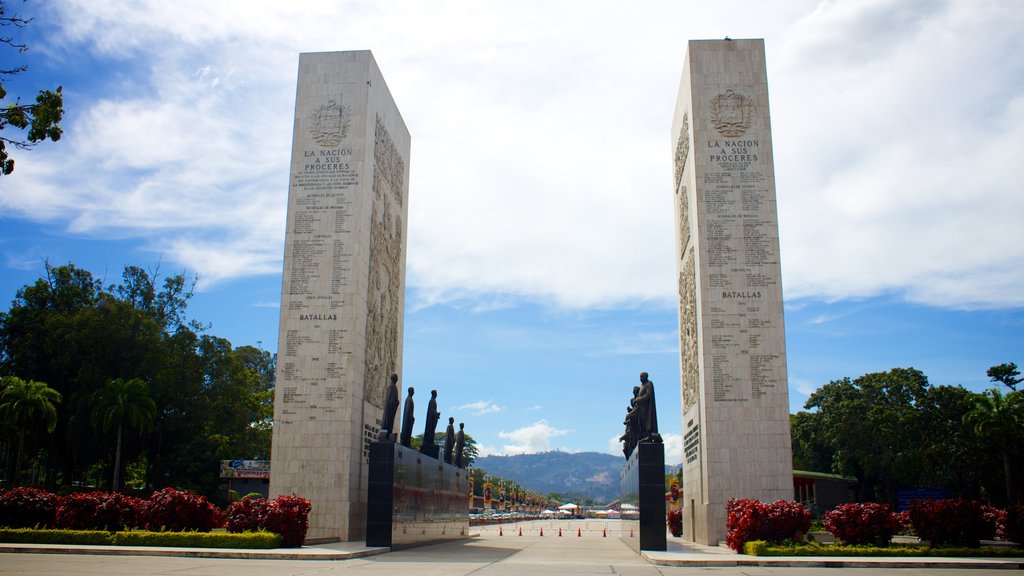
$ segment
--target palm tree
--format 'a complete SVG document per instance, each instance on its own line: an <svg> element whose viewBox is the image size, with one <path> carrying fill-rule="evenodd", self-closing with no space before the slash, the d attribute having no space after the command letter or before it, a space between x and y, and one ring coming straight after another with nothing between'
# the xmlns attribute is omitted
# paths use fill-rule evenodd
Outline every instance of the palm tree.
<svg viewBox="0 0 1024 576"><path fill-rule="evenodd" d="M31 380L25 381L17 377L9 376L2 379L2 391L0 391L0 418L18 433L18 443L15 462L15 478L16 482L21 471L21 465L26 435L42 420L48 434L55 430L57 422L56 405L61 402L61 394L44 383Z"/></svg>
<svg viewBox="0 0 1024 576"><path fill-rule="evenodd" d="M1012 392L1004 397L998 389L994 388L976 396L975 406L965 417L965 423L989 446L998 447L1003 463L1007 505L1014 503L1011 473L1011 459L1007 448L1024 425L1024 392Z"/></svg>
<svg viewBox="0 0 1024 576"><path fill-rule="evenodd" d="M94 393L93 398L92 423L108 434L112 428L116 428L116 446L112 492L119 492L121 476L121 460L123 431L126 426L136 429L141 434L151 428L156 418L156 406L149 394L149 387L143 380L136 378L125 380L118 378L108 381L104 387Z"/></svg>

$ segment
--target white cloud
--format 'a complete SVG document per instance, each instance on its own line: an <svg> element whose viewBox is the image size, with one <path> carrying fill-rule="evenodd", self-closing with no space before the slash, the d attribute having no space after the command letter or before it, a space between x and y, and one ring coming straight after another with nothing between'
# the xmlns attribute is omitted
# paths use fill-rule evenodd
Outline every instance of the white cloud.
<svg viewBox="0 0 1024 576"><path fill-rule="evenodd" d="M490 399L486 401L479 401L461 405L456 408L456 410L471 410L475 416L483 415L491 413L495 413L503 411L503 407L494 404Z"/></svg>
<svg viewBox="0 0 1024 576"><path fill-rule="evenodd" d="M63 142L21 155L15 177L5 180L0 206L5 215L61 223L74 235L139 238L140 245L196 272L207 282L280 271L296 64L299 51L372 48L413 136L408 275L425 302L480 298L482 307L503 307L525 296L576 308L641 302L675 302L668 131L687 38L765 36L767 46L786 296L845 299L891 292L927 304L957 308L1024 305L1024 230L1015 219L1024 209L1015 174L1024 150L1024 55L1016 49L1024 15L1014 2L872 0L853 3L733 3L726 8L657 1L614 11L595 9L591 3L443 2L348 3L308 9L275 3L142 2L78 1L46 5L59 34L43 45L57 65L83 51L107 67L95 70L98 86L66 86L70 118Z"/></svg>
<svg viewBox="0 0 1024 576"><path fill-rule="evenodd" d="M683 460L683 442L681 434L669 433L661 434L663 440L665 452L665 464L671 466L681 464Z"/></svg>
<svg viewBox="0 0 1024 576"><path fill-rule="evenodd" d="M552 438L569 434L571 430L558 429L553 427L545 420L541 420L533 424L510 432L502 431L498 433L499 438L510 441L513 443L504 445L502 451L502 455L513 455L534 453L550 451Z"/></svg>

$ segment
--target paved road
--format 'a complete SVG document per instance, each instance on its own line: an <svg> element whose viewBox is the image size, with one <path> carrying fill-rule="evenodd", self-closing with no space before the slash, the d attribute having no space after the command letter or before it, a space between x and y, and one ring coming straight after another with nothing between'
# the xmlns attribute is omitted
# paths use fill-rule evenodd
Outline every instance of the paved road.
<svg viewBox="0 0 1024 576"><path fill-rule="evenodd" d="M64 554L0 554L0 575L62 575L257 576L314 576L318 575L387 576L398 575L421 576L548 576L620 575L624 576L723 575L850 576L893 574L900 576L983 576L1008 573L1003 570L909 569L764 568L756 567L709 568L656 566L648 563L616 538L597 532L585 532L577 538L575 530L560 539L549 532L544 538L527 530L522 537L509 530L502 536L491 530L483 530L480 536L467 541L424 547L369 557L338 561L292 560L248 560Z"/></svg>

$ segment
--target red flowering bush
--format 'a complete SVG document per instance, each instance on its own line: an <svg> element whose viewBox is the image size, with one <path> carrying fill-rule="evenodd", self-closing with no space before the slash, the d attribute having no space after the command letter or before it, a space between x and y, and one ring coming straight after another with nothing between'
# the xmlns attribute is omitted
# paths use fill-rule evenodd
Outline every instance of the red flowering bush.
<svg viewBox="0 0 1024 576"><path fill-rule="evenodd" d="M290 496L280 496L273 500L248 497L231 505L227 513L227 527L229 532L255 531L261 529L281 534L284 547L302 547L308 527L308 516L311 510L311 503L307 499L294 495Z"/></svg>
<svg viewBox="0 0 1024 576"><path fill-rule="evenodd" d="M905 510L899 512L893 513L899 524L898 532L902 534L913 534L913 525L910 516L909 510Z"/></svg>
<svg viewBox="0 0 1024 576"><path fill-rule="evenodd" d="M232 532L256 531L262 526L263 520L270 508L270 501L265 498L255 498L248 496L241 500L232 503L229 507L227 513L227 531Z"/></svg>
<svg viewBox="0 0 1024 576"><path fill-rule="evenodd" d="M731 499L727 505L727 545L740 553L745 542L756 540L763 540L777 543L790 539L794 539L809 529L811 521L811 513L799 503L781 500L771 504L765 504L755 499Z"/></svg>
<svg viewBox="0 0 1024 576"><path fill-rule="evenodd" d="M80 530L104 530L115 532L139 526L142 515L140 511L144 504L143 500L118 493L90 492L92 493L74 493L61 498L56 513L55 524L56 528Z"/></svg>
<svg viewBox="0 0 1024 576"><path fill-rule="evenodd" d="M262 527L271 532L279 533L282 537L284 547L302 547L308 528L308 516L311 510L311 504L309 500L298 496L280 496L270 502L267 512L263 518Z"/></svg>
<svg viewBox="0 0 1024 576"><path fill-rule="evenodd" d="M1004 539L1018 544L1024 547L1024 505L1013 505L1007 507L1004 518L1002 536Z"/></svg>
<svg viewBox="0 0 1024 576"><path fill-rule="evenodd" d="M145 507L145 527L150 530L157 531L178 531L193 530L201 532L208 532L213 528L223 526L223 512L204 497L187 491L179 491L169 487L152 494Z"/></svg>
<svg viewBox="0 0 1024 576"><path fill-rule="evenodd" d="M825 514L823 518L824 527L838 539L847 544L855 545L862 544L880 546L887 546L893 535L901 526L897 515L893 514L888 505L876 503L850 503L840 505Z"/></svg>
<svg viewBox="0 0 1024 576"><path fill-rule="evenodd" d="M27 487L18 487L0 493L0 525L12 528L31 528L38 527L43 528L52 526L57 508L58 497L42 489Z"/></svg>
<svg viewBox="0 0 1024 576"><path fill-rule="evenodd" d="M910 517L915 531L921 539L929 541L932 546L956 546L979 547L981 537L986 532L980 503L964 499L954 499L932 500L911 500L910 505Z"/></svg>
<svg viewBox="0 0 1024 576"><path fill-rule="evenodd" d="M991 506L985 505L980 505L981 515L981 528L980 538L988 540L993 540L998 536L1002 537L1004 530L1004 525L1006 518L1006 512Z"/></svg>

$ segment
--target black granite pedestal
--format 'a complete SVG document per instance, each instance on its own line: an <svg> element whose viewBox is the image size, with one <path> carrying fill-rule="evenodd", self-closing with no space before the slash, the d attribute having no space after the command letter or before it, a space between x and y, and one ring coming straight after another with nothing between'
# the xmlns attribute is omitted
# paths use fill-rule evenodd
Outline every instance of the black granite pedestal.
<svg viewBox="0 0 1024 576"><path fill-rule="evenodd" d="M385 546L394 549L468 537L469 530L468 507L469 481L466 471L394 442L375 442L370 445L366 532L366 546Z"/></svg>
<svg viewBox="0 0 1024 576"><path fill-rule="evenodd" d="M621 522L620 538L637 552L641 550L663 551L667 548L666 527L664 446L660 443L641 442L635 449L622 470L620 480Z"/></svg>

